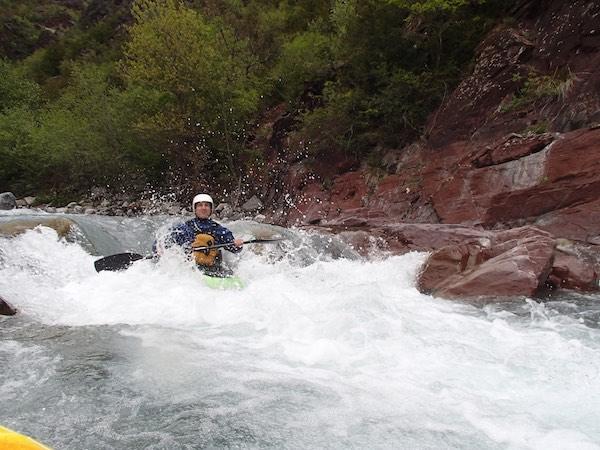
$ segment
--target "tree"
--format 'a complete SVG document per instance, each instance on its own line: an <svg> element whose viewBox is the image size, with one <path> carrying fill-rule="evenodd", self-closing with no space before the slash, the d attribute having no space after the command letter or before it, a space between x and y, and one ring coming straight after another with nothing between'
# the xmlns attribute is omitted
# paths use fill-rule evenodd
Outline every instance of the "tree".
<svg viewBox="0 0 600 450"><path fill-rule="evenodd" d="M244 139L247 122L258 105L259 94L255 86L255 80L246 71L241 54L247 55L247 42L234 38L233 34L224 23L215 20L210 22L199 13L174 0L136 0L131 8L136 22L129 28L129 39L126 43L121 67L129 88L137 86L156 89L166 94L170 100L159 114L147 118L147 125L170 134L169 151L171 159L180 167L186 166L192 169L201 170L210 166L217 171L225 165L231 174L235 174L235 160Z"/></svg>

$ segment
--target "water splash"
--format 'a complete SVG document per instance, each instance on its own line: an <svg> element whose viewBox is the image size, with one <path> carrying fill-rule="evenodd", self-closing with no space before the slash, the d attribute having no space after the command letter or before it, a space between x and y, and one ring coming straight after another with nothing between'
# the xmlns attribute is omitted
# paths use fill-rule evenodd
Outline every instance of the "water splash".
<svg viewBox="0 0 600 450"><path fill-rule="evenodd" d="M600 439L600 397L595 383L600 373L600 332L581 321L576 306L562 310L530 300L517 305L480 308L421 295L413 282L426 255L416 253L368 261L331 252L312 254L331 238L281 229L292 236L286 247L249 247L234 261L237 273L249 283L243 291L214 291L203 285L192 265L175 252L168 253L158 264L141 260L124 272L94 273L92 256L79 244L58 239L51 229L37 229L11 239L0 239L3 261L0 270L0 292L20 309L22 315L0 320L0 364L11 369L0 374L0 407L7 425L36 432L35 436L58 448L181 448L206 447L367 448L596 448ZM256 234L261 226L235 222L236 234ZM297 250L299 257L281 257Z"/></svg>

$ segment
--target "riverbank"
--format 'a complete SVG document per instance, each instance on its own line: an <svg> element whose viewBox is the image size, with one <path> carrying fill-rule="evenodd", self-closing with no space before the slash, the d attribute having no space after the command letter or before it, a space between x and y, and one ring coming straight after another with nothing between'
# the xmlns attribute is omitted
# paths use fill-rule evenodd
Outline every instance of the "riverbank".
<svg viewBox="0 0 600 450"><path fill-rule="evenodd" d="M109 216L128 217L162 215L175 215L187 216L191 214L191 207L175 200L162 196L158 196L146 198L138 198L112 195L104 192L100 195L93 192L80 200L61 205L39 202L37 197L31 196L18 198L11 192L0 193L0 210L29 209L36 211L41 211L51 214L93 214ZM263 204L254 196L239 207L235 207L225 202L218 203L214 212L214 217L223 220L232 220L249 219L259 222L265 221L266 217L260 213Z"/></svg>

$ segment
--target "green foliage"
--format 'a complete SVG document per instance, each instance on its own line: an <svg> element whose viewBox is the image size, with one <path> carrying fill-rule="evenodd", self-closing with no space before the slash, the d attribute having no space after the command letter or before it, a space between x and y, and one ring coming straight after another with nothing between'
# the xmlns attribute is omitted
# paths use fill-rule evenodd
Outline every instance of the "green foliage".
<svg viewBox="0 0 600 450"><path fill-rule="evenodd" d="M46 41L53 38L56 33L69 27L78 18L77 3L61 2L48 2L33 0L0 0L0 58L6 57L13 60L20 59L27 56L39 46L40 41Z"/></svg>
<svg viewBox="0 0 600 450"><path fill-rule="evenodd" d="M521 83L510 102L501 108L503 112L512 111L534 104L541 101L545 102L549 102L560 98L564 98L574 83L575 77L569 70L561 73L557 72L551 75L547 75L541 74L531 71L525 79L517 75L514 77L514 81Z"/></svg>
<svg viewBox="0 0 600 450"><path fill-rule="evenodd" d="M454 12L463 7L475 4L482 4L486 2L486 0L472 1L474 0L388 0L389 3L407 10L414 14L420 14L445 11Z"/></svg>
<svg viewBox="0 0 600 450"><path fill-rule="evenodd" d="M285 99L289 101L294 100L303 93L306 87L321 79L325 79L333 71L333 63L330 42L330 38L324 34L314 31L307 31L296 36L288 43L284 43L277 65L274 70L274 76L276 80L276 87Z"/></svg>
<svg viewBox="0 0 600 450"><path fill-rule="evenodd" d="M32 176L38 165L38 161L30 158L32 152L31 131L35 127L30 110L22 106L17 106L0 113L0 191L10 190L14 192L22 192L33 188Z"/></svg>
<svg viewBox="0 0 600 450"><path fill-rule="evenodd" d="M8 56L13 62L0 61L0 180L11 190L77 191L99 182L114 185L127 180L140 184L168 173L206 175L206 181L217 178L225 185L238 178L245 164L261 164L262 156L245 148L250 128L264 110L285 100L298 117L294 140L299 150L318 158L329 152L341 152L368 160L382 147L400 147L420 134L427 118L454 87L472 62L473 51L489 28L502 19L515 0L139 0L114 3L107 9L99 2L65 2L0 0L0 56ZM512 107L559 97L569 90L571 77L532 76L524 80Z"/></svg>
<svg viewBox="0 0 600 450"><path fill-rule="evenodd" d="M0 60L0 190L8 190L11 186L11 182L25 174L30 166L35 166L35 161L29 161L26 156L30 146L30 133L35 121L35 116L33 112L40 102L40 90L37 84L21 78L18 73L10 63Z"/></svg>
<svg viewBox="0 0 600 450"><path fill-rule="evenodd" d="M364 136L360 133L366 131L367 121L358 112L364 97L363 93L357 90L341 90L338 83L328 82L325 87L323 95L325 102L324 106L305 113L302 119L302 124L296 135L296 139L303 146L299 150L318 157L329 151L336 150L355 155L363 150L365 146ZM363 138L363 142L357 142L357 136Z"/></svg>
<svg viewBox="0 0 600 450"><path fill-rule="evenodd" d="M217 166L233 172L235 167L234 161L240 150L247 122L257 108L259 96L254 79L241 62L248 59L247 42L235 38L231 30L224 24L216 21L211 23L199 13L173 0L139 0L134 3L132 10L136 21L130 29L130 38L125 47L122 66L124 75L130 87L138 86L157 89L172 99L158 115L148 118L147 124L156 130L170 134L184 145L171 148L171 159L201 168L210 160L221 159ZM190 147L203 151L197 153L185 154Z"/></svg>
<svg viewBox="0 0 600 450"><path fill-rule="evenodd" d="M29 108L35 108L40 100L40 89L37 84L21 77L13 66L6 61L0 60L0 113L6 112L12 108L18 107Z"/></svg>
<svg viewBox="0 0 600 450"><path fill-rule="evenodd" d="M123 171L133 171L138 166L151 171L159 162L151 137L135 129L140 115L138 105L143 104L147 110L158 109L161 99L157 92L137 90L129 92L122 92L109 85L108 78L111 71L111 66L91 66L74 67L74 78L61 98L41 114L39 127L34 135L34 145L39 151L49 177L54 173L62 173L61 182L66 182L78 186L88 186L99 183L116 182L116 175ZM68 168L67 173L62 172L61 168Z"/></svg>
<svg viewBox="0 0 600 450"><path fill-rule="evenodd" d="M428 116L458 81L471 60L475 46L479 43L483 35L493 24L501 8L496 0L476 2L458 0L454 1L336 0L328 18L330 26L321 27L324 52L319 46L301 40L293 47L293 41L285 46L277 67L290 67L289 73L302 75L295 79L288 76L292 95L298 95L301 80L335 79L321 97L320 109L304 115L300 133L310 141L315 153L336 149L363 155L379 145L400 146L420 133ZM308 57L311 49L316 49L314 53ZM289 47L297 51L286 51Z"/></svg>
<svg viewBox="0 0 600 450"><path fill-rule="evenodd" d="M525 131L528 134L543 134L548 132L549 130L549 125L548 121L540 121L536 123L529 126Z"/></svg>
<svg viewBox="0 0 600 450"><path fill-rule="evenodd" d="M123 92L109 85L108 78L111 68L107 66L74 66L72 80L58 101L38 110L29 109L23 106L14 107L0 117L0 173L5 181L15 187L16 191L84 189L96 184L119 183L122 174L127 174L129 182L155 176L160 168L160 157L152 138L145 130L136 128L140 119L139 104L143 105L146 111L159 109L161 97L153 91L134 90Z"/></svg>

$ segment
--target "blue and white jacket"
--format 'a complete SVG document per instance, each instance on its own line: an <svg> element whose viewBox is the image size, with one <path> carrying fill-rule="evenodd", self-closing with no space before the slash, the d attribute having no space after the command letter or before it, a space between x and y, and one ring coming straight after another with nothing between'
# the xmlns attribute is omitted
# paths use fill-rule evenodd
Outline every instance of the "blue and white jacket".
<svg viewBox="0 0 600 450"><path fill-rule="evenodd" d="M210 219L205 219L195 218L178 225L171 230L165 241L166 248L176 244L180 246L187 251L191 251L192 244L198 234L208 234L214 237L215 245L231 243L223 248L231 252L236 253L240 252L243 248L233 245L234 237L231 231ZM156 254L156 241L153 246L153 253Z"/></svg>

